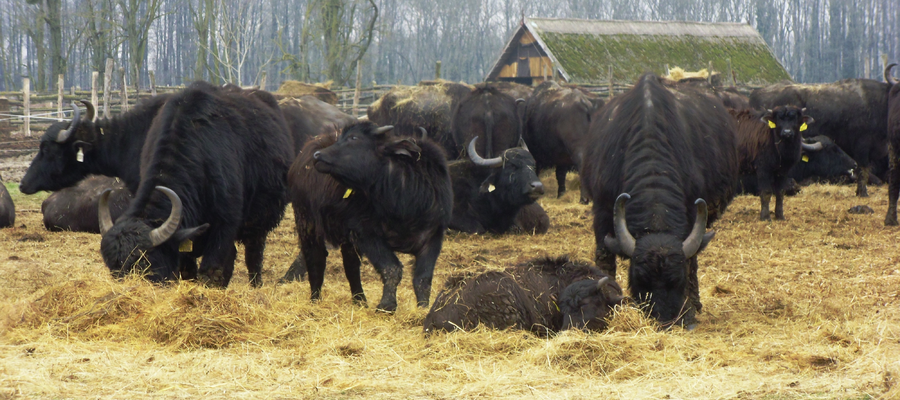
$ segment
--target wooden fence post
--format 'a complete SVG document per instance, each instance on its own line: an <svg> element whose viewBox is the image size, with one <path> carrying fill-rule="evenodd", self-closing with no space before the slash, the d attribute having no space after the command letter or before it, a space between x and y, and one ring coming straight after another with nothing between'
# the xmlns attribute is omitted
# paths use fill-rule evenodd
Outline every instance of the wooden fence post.
<svg viewBox="0 0 900 400"><path fill-rule="evenodd" d="M441 70L442 62L440 61L436 61L435 70L435 80L437 80L441 79Z"/></svg>
<svg viewBox="0 0 900 400"><path fill-rule="evenodd" d="M121 76L121 108L120 113L124 113L127 112L128 106L127 83L127 78L126 71L124 67L118 69Z"/></svg>
<svg viewBox="0 0 900 400"><path fill-rule="evenodd" d="M23 106L24 126L23 131L24 135L29 137L31 136L30 127L30 78L25 77L27 78L23 78Z"/></svg>
<svg viewBox="0 0 900 400"><path fill-rule="evenodd" d="M63 114L63 109L64 93L65 95L64 88L64 74L58 74L58 94L57 103L58 121L64 121Z"/></svg>
<svg viewBox="0 0 900 400"><path fill-rule="evenodd" d="M613 66L609 64L608 69L608 97L611 98L613 97Z"/></svg>
<svg viewBox="0 0 900 400"><path fill-rule="evenodd" d="M91 80L91 102L96 108L98 104L98 84L99 72L93 70ZM95 121L98 116L97 113L95 113L93 121Z"/></svg>
<svg viewBox="0 0 900 400"><path fill-rule="evenodd" d="M267 71L262 71L261 74L259 82L259 88L264 91L266 90L267 76Z"/></svg>
<svg viewBox="0 0 900 400"><path fill-rule="evenodd" d="M353 118L358 118L359 114L358 106L360 97L361 85L361 62L357 61L356 85L353 99L352 114Z"/></svg>
<svg viewBox="0 0 900 400"><path fill-rule="evenodd" d="M106 61L106 67L103 87L104 95L104 103L103 108L104 114L104 118L110 118L111 87L111 83L113 78L113 59L109 58Z"/></svg>
<svg viewBox="0 0 900 400"><path fill-rule="evenodd" d="M155 96L157 95L155 78L155 71L150 70L149 73L150 86L151 96Z"/></svg>

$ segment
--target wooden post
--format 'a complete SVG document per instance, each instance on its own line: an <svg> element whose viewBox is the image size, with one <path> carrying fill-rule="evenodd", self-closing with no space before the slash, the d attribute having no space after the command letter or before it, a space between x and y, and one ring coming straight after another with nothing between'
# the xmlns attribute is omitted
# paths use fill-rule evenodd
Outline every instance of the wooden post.
<svg viewBox="0 0 900 400"><path fill-rule="evenodd" d="M267 78L267 71L262 71L261 74L259 84L259 88L264 91L266 90Z"/></svg>
<svg viewBox="0 0 900 400"><path fill-rule="evenodd" d="M58 99L57 103L58 121L64 121L63 114L64 88L64 75L59 73L58 78Z"/></svg>
<svg viewBox="0 0 900 400"><path fill-rule="evenodd" d="M150 70L149 73L150 86L151 96L155 96L157 95L155 78L155 71Z"/></svg>
<svg viewBox="0 0 900 400"><path fill-rule="evenodd" d="M709 84L712 85L713 85L713 62L711 61L709 61L708 66L708 77L707 79Z"/></svg>
<svg viewBox="0 0 900 400"><path fill-rule="evenodd" d="M96 108L98 104L98 84L99 72L93 70L91 80L91 102ZM93 121L95 121L98 116L97 113L95 113Z"/></svg>
<svg viewBox="0 0 900 400"><path fill-rule="evenodd" d="M440 61L436 61L435 72L435 79L437 80L441 79L441 68L442 62Z"/></svg>
<svg viewBox="0 0 900 400"><path fill-rule="evenodd" d="M109 58L106 61L105 75L103 84L104 98L104 103L103 108L104 118L110 118L111 87L111 83L113 78L113 59Z"/></svg>
<svg viewBox="0 0 900 400"><path fill-rule="evenodd" d="M125 68L119 68L119 72L121 75L121 108L120 113L125 113L128 108L127 83L127 79L126 72Z"/></svg>
<svg viewBox="0 0 900 400"><path fill-rule="evenodd" d="M361 87L361 65L360 61L357 61L357 68L355 93L354 93L352 109L352 115L354 118L358 118L359 114L358 106L360 97Z"/></svg>
<svg viewBox="0 0 900 400"><path fill-rule="evenodd" d="M29 137L31 136L30 125L30 78L25 77L27 78L23 78L23 106L24 126L23 131L24 135Z"/></svg>
<svg viewBox="0 0 900 400"><path fill-rule="evenodd" d="M613 97L613 66L609 64L608 69L608 97L611 98Z"/></svg>

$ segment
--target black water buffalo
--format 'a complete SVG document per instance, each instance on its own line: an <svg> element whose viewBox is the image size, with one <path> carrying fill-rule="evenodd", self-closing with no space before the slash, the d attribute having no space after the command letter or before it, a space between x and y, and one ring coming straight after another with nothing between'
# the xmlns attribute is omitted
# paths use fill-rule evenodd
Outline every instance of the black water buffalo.
<svg viewBox="0 0 900 400"><path fill-rule="evenodd" d="M516 222L516 218L522 207L532 204L544 193L543 185L535 172L535 163L527 147L517 147L504 150L501 155L490 159L483 159L475 148L478 136L469 141L468 152L469 160L458 160L449 165L453 188L453 215L448 228L469 233L506 233Z"/></svg>
<svg viewBox="0 0 900 400"><path fill-rule="evenodd" d="M712 84L705 78L695 78L686 78L676 81L664 80L664 84L677 89L686 88L692 88L697 89L707 94L720 100L727 109L738 111L750 109L749 98L741 93L734 87L718 87Z"/></svg>
<svg viewBox="0 0 900 400"><path fill-rule="evenodd" d="M14 204L8 191L0 179L0 228L11 227L15 224L15 209Z"/></svg>
<svg viewBox="0 0 900 400"><path fill-rule="evenodd" d="M604 330L607 324L605 320L614 306L623 302L622 289L615 281L595 267L582 262L572 261L566 256L554 258L548 257L533 259L502 271L490 271L471 277L456 276L448 279L444 290L439 294L424 321L424 332L438 331L469 330L482 324L494 329L516 328L542 335L569 329Z"/></svg>
<svg viewBox="0 0 900 400"><path fill-rule="evenodd" d="M458 148L457 153L461 155L472 139L477 136L483 138L475 149L484 157L492 158L499 154L503 151L517 146L522 135L522 112L524 112L524 100L519 101L515 98L505 93L490 83L480 83L465 97L461 100L454 111L451 128L453 137Z"/></svg>
<svg viewBox="0 0 900 400"><path fill-rule="evenodd" d="M894 226L898 225L897 214L897 203L900 196L900 82L891 76L891 69L898 64L891 63L884 71L884 77L890 86L889 98L888 129L888 135L891 150L889 164L890 168L889 181L889 205L885 220L885 226Z"/></svg>
<svg viewBox="0 0 900 400"><path fill-rule="evenodd" d="M369 120L379 125L389 125L394 126L394 134L400 136L421 137L420 129L424 129L432 140L439 142L449 157L454 159L459 156L458 147L451 132L452 112L460 101L473 89L470 85L439 80L437 81L424 81L415 86L396 86L386 93L378 100L367 108L367 116Z"/></svg>
<svg viewBox="0 0 900 400"><path fill-rule="evenodd" d="M780 105L793 105L806 109L807 114L815 116L818 122L803 134L807 136L825 135L829 137L858 163L857 196L867 197L867 186L871 166L874 161L887 155L887 120L889 84L867 79L846 79L837 82L817 85L799 84L777 84L754 90L750 97L750 105L755 109L770 109Z"/></svg>
<svg viewBox="0 0 900 400"><path fill-rule="evenodd" d="M817 182L825 182L838 183L850 181L853 177L853 171L857 163L829 138L821 135L803 139L809 144L817 143L821 146L813 146L808 150L803 148L800 161L791 168L788 174L792 181L791 188L786 191L786 195L791 196L800 192L802 186ZM755 173L741 175L739 193L755 195L760 194Z"/></svg>
<svg viewBox="0 0 900 400"><path fill-rule="evenodd" d="M812 117L804 114L804 110L794 106L778 106L761 114L752 110L730 111L737 123L737 132L738 152L740 160L740 175L752 174L756 176L761 203L760 220L766 221L771 220L769 204L773 192L776 198L775 219L784 220L784 211L783 206L785 191L791 188L792 180L788 173L800 161L803 150L812 151L821 150L823 146L819 143L809 144L803 141L802 134L814 121Z"/></svg>
<svg viewBox="0 0 900 400"><path fill-rule="evenodd" d="M133 201L127 211L114 224L107 207L109 191L103 194L100 205L101 253L108 268L117 276L133 271L145 272L149 280L158 281L178 278L180 251L194 257L202 256L198 277L215 286L227 287L233 273L236 250L234 242L239 241L245 245L247 266L252 286L260 286L266 235L280 222L287 201L286 190L287 173L293 154L293 143L276 100L267 92L235 90L216 87L205 82L195 82L168 100L150 127L140 158L141 180Z"/></svg>
<svg viewBox="0 0 900 400"><path fill-rule="evenodd" d="M719 100L692 89L667 89L654 74L644 74L632 89L612 99L592 120L586 143L581 178L593 201L597 267L615 277L616 254L630 259L629 284L634 300L649 302L650 315L665 325L677 324L694 325L694 313L700 311L697 255L715 235L705 231L723 212L734 196L734 183L737 177L738 161L734 132L735 122Z"/></svg>
<svg viewBox="0 0 900 400"><path fill-rule="evenodd" d="M291 167L289 175L291 196L303 263L294 262L283 280L295 280L302 275L303 264L308 268L312 300L320 299L327 254L326 242L340 247L346 276L355 302L366 302L360 279L360 255L366 256L383 279L383 294L377 310L392 312L397 308L396 292L402 276L403 266L394 253L399 252L414 255L413 286L418 306L425 307L429 304L434 266L441 250L446 229L451 217L453 194L444 152L436 142L425 139L392 135L391 126L379 127L370 121L348 126L337 140L331 135L322 135L308 142Z"/></svg>
<svg viewBox="0 0 900 400"><path fill-rule="evenodd" d="M90 174L102 175L121 178L132 194L137 191L140 180L140 164L141 152L147 133L157 113L169 98L170 94L160 94L145 101L123 114L93 122L94 107L90 102L82 101L87 109L85 118L80 118L80 109L73 103L75 112L71 121L55 123L47 129L41 139L39 152L33 160L20 184L20 190L26 194L32 194L43 190L54 191L73 186Z"/></svg>
<svg viewBox="0 0 900 400"><path fill-rule="evenodd" d="M283 114L289 130L293 136L295 154L299 154L308 139L322 134L339 132L345 127L355 123L356 119L342 111L333 105L325 102L312 95L307 95L296 98L290 97L284 97L279 100L279 105Z"/></svg>
<svg viewBox="0 0 900 400"><path fill-rule="evenodd" d="M586 133L591 121L591 114L604 104L603 100L583 89L571 87L562 87L552 81L547 81L536 87L533 94L526 103L523 137L535 160L538 174L549 167L555 167L558 186L557 197L561 197L566 191L565 177L567 172L576 169L580 163L581 147L581 140Z"/></svg>
<svg viewBox="0 0 900 400"><path fill-rule="evenodd" d="M111 219L115 220L123 214L132 200L132 196L123 183L114 178L94 175L85 178L75 186L56 191L43 201L41 208L45 230L54 231L66 231L100 233L98 214L98 208L101 195L107 188L112 190L109 201Z"/></svg>

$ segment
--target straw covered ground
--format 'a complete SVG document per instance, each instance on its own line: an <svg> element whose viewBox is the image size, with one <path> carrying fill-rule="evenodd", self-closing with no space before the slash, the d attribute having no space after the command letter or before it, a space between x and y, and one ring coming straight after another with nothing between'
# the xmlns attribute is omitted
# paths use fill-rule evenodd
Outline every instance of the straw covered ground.
<svg viewBox="0 0 900 400"><path fill-rule="evenodd" d="M660 332L631 305L618 309L607 331L599 333L567 332L546 339L518 331L481 330L424 336L420 325L427 311L416 309L408 275L401 286L399 312L390 316L352 305L337 256L330 259L322 302L310 304L308 282L274 285L297 253L290 214L271 236L266 255L265 287L251 290L241 258L228 290L209 289L188 282L156 287L139 279L111 280L100 258L98 235L45 232L41 226L40 197L13 193L19 209L17 227L0 232L0 398L360 398L574 398L827 399L900 398L900 250L900 230L882 226L887 203L886 187L873 187L867 200L853 197L853 187L817 185L786 201L787 222L757 222L759 199L739 196L715 228L719 234L700 257L700 285L704 307L697 330ZM594 246L589 207L578 204L576 179L571 175L572 189L563 199L541 199L554 224L546 236L485 236L450 234L438 263L432 300L449 274L502 268L533 257L566 253L590 261ZM371 266L363 265L363 281L373 307L382 287ZM850 215L847 210L862 203L874 208L875 214ZM544 178L550 194L555 192L553 181ZM620 263L620 280L628 276Z"/></svg>

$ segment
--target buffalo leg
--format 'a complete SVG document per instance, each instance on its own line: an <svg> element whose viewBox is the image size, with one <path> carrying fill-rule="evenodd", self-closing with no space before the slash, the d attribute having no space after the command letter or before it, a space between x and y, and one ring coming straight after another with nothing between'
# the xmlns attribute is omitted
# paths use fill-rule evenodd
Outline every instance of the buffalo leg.
<svg viewBox="0 0 900 400"><path fill-rule="evenodd" d="M316 238L301 238L301 255L304 259L305 264L308 270L311 292L310 297L312 301L320 300L326 265L326 260L328 253L324 242Z"/></svg>
<svg viewBox="0 0 900 400"><path fill-rule="evenodd" d="M257 236L255 235L252 237L244 239L245 251L245 261L248 272L250 285L255 288L262 286L262 271L264 252L266 244L266 239L265 235Z"/></svg>
<svg viewBox="0 0 900 400"><path fill-rule="evenodd" d="M341 251L345 275L348 281L351 291L352 298L354 303L365 306L368 303L362 287L360 271L361 261L354 245L350 243L345 243L341 245Z"/></svg>
<svg viewBox="0 0 900 400"><path fill-rule="evenodd" d="M417 306L423 308L428 306L430 302L430 297L434 268L441 251L444 235L444 230L440 229L428 242L416 256L413 274L413 287L417 302Z"/></svg>
<svg viewBox="0 0 900 400"><path fill-rule="evenodd" d="M233 274L235 261L237 252L233 239L229 240L219 237L218 240L210 240L207 245L207 251L204 252L199 271L198 276L200 280L209 285L223 288L227 287Z"/></svg>
<svg viewBox="0 0 900 400"><path fill-rule="evenodd" d="M192 255L188 253L180 253L179 255L180 275L182 280L193 280L197 278L197 270L198 272L197 262L196 258Z"/></svg>
<svg viewBox="0 0 900 400"><path fill-rule="evenodd" d="M611 210L599 210L595 203L594 212L595 212L594 227L596 244L595 257L595 263L600 270L615 279L616 275L616 255L607 249L603 239L612 232L612 214Z"/></svg>
<svg viewBox="0 0 900 400"><path fill-rule="evenodd" d="M783 190L777 190L775 193L776 204L775 207L775 220L785 220L783 207L785 191Z"/></svg>
<svg viewBox="0 0 900 400"><path fill-rule="evenodd" d="M900 149L896 149L891 145L890 152L890 168L888 193L889 201L888 210L884 222L886 226L898 226L897 207L898 198L900 198L900 169Z"/></svg>
<svg viewBox="0 0 900 400"><path fill-rule="evenodd" d="M770 212L770 208L769 206L772 194L771 190L760 193L761 208L759 217L760 221L771 221Z"/></svg>
<svg viewBox="0 0 900 400"><path fill-rule="evenodd" d="M382 239L371 235L366 235L365 239L361 238L358 243L359 250L367 257L381 277L383 285L383 291L381 300L376 310L391 313L396 311L397 305L396 292L402 277L403 267L401 262Z"/></svg>
<svg viewBox="0 0 900 400"><path fill-rule="evenodd" d="M567 168L561 166L557 166L555 171L556 177L558 184L558 193L557 198L561 198L566 191L566 180Z"/></svg>
<svg viewBox="0 0 900 400"><path fill-rule="evenodd" d="M859 197L868 197L867 189L867 185L870 173L870 167L868 166L865 167L861 166L859 168L859 175L857 178L857 188L856 195Z"/></svg>
<svg viewBox="0 0 900 400"><path fill-rule="evenodd" d="M687 301L684 307L684 313L681 321L684 327L688 329L693 329L696 325L696 314L700 313L702 309L702 304L700 300L699 290L698 269L697 255L691 258L688 274L688 283L686 287Z"/></svg>

